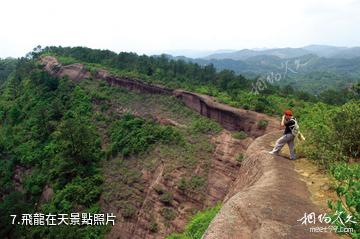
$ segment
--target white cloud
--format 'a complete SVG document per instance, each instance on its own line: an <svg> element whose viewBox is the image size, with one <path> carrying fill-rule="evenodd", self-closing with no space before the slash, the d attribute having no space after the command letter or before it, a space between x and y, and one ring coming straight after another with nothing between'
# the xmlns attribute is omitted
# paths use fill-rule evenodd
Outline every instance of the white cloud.
<svg viewBox="0 0 360 239"><path fill-rule="evenodd" d="M30 1L22 0L2 1L0 12L0 57L24 55L37 45L87 46L93 48L110 49L116 51L134 51L140 53L157 53L172 49L193 49L200 50L233 49L263 47L296 47L309 44L360 45L360 14L359 1L341 0L298 1L278 0L271 1L261 0L247 1L231 0L211 1L200 0L196 1L184 0L180 1L162 0L127 0L123 1L109 0L96 1L74 0L53 1L37 0Z"/></svg>

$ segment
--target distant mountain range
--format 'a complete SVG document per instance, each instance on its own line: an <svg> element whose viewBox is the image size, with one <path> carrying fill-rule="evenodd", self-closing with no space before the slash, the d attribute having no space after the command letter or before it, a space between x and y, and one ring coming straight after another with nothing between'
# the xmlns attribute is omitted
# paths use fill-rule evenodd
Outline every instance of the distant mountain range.
<svg viewBox="0 0 360 239"><path fill-rule="evenodd" d="M360 57L360 47L343 47L323 45L308 45L308 46L297 48L265 48L249 49L235 50L227 49L212 51L185 50L176 50L168 51L164 52L173 56L182 56L192 58L217 59L245 60L251 57L262 55L276 56L283 59L290 58L298 57L310 54L316 55L320 57L333 58L353 58Z"/></svg>
<svg viewBox="0 0 360 239"><path fill-rule="evenodd" d="M244 75L250 78L255 78L259 76L265 77L270 74L282 74L282 80L276 83L280 85L291 85L299 89L316 94L329 89L334 89L345 88L360 80L360 47L341 47L321 45L311 45L300 48L285 48L263 49L245 49L238 51L213 52L213 53L201 58L191 58L183 56L169 56L170 58L187 61L204 65L213 64L217 70L231 70L238 74Z"/></svg>
<svg viewBox="0 0 360 239"><path fill-rule="evenodd" d="M245 49L238 51L221 53L217 53L211 54L205 57L205 59L226 59L241 60L245 60L251 57L263 55L272 56L276 56L283 59L290 58L305 56L305 55L312 54L316 55L320 57L333 58L353 58L360 57L360 47L341 47L321 45L310 45L300 48L278 48L262 50L255 50Z"/></svg>
<svg viewBox="0 0 360 239"><path fill-rule="evenodd" d="M218 54L234 52L236 50L230 49L225 49L213 51L207 50L195 50L187 49L183 49L181 50L170 50L163 52L166 54L174 56L182 56L192 58L201 58L206 57L212 54Z"/></svg>

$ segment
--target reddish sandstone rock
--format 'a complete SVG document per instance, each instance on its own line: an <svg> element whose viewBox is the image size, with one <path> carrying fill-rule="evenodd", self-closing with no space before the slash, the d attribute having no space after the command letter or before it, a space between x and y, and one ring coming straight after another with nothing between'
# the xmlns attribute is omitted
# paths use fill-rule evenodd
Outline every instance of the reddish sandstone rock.
<svg viewBox="0 0 360 239"><path fill-rule="evenodd" d="M232 139L228 132L223 132L214 142L216 148L209 173L205 205L211 205L217 201L224 199L222 208L210 225L203 238L315 238L338 238L334 235L327 233L310 233L308 227L302 225L298 220L306 213L315 212L320 214L319 208L311 202L309 193L304 182L299 179L292 162L282 157L275 157L267 153L271 148L269 142L275 140L279 133L269 133L278 129L279 121L272 117L252 111L240 109L216 102L214 98L205 95L179 90L174 90L162 86L150 84L137 79L112 76L106 70L97 69L96 78L106 81L111 85L148 93L173 95L183 102L187 106L203 115L220 123L225 129L245 131L251 138L240 142ZM119 216L117 224L106 237L111 238L163 238L169 233L175 230L181 230L184 226L190 209L204 207L203 202L195 196L190 197L180 192L173 182L177 182L182 173L180 168L170 175L170 180L164 180L160 167L152 173L144 173L144 178L150 181L145 190L145 197L136 218L127 221ZM152 202L154 215L159 218L161 205L154 189L155 185L162 186L173 194L176 217L167 228L160 224L157 233L150 232L148 227L150 218L147 218L148 202ZM81 64L74 64L63 66L53 57L47 56L41 58L46 70L51 74L57 76L67 76L73 80L80 80L91 75ZM246 149L246 157L239 170L235 158L237 154L244 151L254 138L258 138ZM259 120L265 120L269 123L266 128L259 127ZM194 173L198 172L202 168L197 168ZM107 205L109 211L113 205ZM162 121L163 124L172 123Z"/></svg>
<svg viewBox="0 0 360 239"><path fill-rule="evenodd" d="M91 75L85 68L82 64L77 63L64 66L59 63L56 58L49 56L44 56L41 58L41 62L46 66L44 66L46 71L47 71L51 74L58 77L62 77L66 76L68 77L72 80L77 81L85 78L89 78Z"/></svg>
<svg viewBox="0 0 360 239"><path fill-rule="evenodd" d="M273 117L267 116L267 115L248 110L233 107L220 103L216 102L213 97L196 93L189 92L181 90L174 91L174 95L185 103L185 105L193 109L201 114L218 122L226 129L231 130L244 131L249 135L253 137L258 137L264 134L272 131L278 129L279 125L279 121ZM261 128L258 124L260 120L264 120L268 122L267 127Z"/></svg>
<svg viewBox="0 0 360 239"><path fill-rule="evenodd" d="M216 147L212 160L211 165L208 176L208 185L205 206L213 206L217 202L223 200L227 194L231 186L235 180L237 178L241 163L236 158L243 154L250 143L253 141L252 138L247 138L243 140L239 140L232 137L231 132L224 130L218 135L213 138L213 143Z"/></svg>
<svg viewBox="0 0 360 239"><path fill-rule="evenodd" d="M335 234L322 232L318 233L310 232L310 227L325 227L330 225L318 223L311 225L303 225L299 219L303 217L305 213L315 212L315 216L324 213L311 201L309 192L305 184L294 170L294 166L293 162L285 158L278 156L274 156L267 153L271 148L269 143L280 136L281 132L272 132L256 139L249 147L246 152L246 158L239 172L238 177L233 187L224 200L224 203L220 211L210 224L203 237L205 239L215 239L222 238L235 239L240 238L244 239L257 238L277 238L296 239L309 238L313 239L338 238Z"/></svg>
<svg viewBox="0 0 360 239"><path fill-rule="evenodd" d="M189 92L182 90L174 90L163 86L152 84L136 79L132 79L125 77L118 77L110 75L106 70L98 69L95 77L104 80L111 85L124 87L130 90L135 90L148 93L159 94L173 95L183 102L185 105L201 114L218 122L226 129L229 130L245 131L249 135L255 138L272 131L278 129L279 122L276 118L252 111L233 107L218 102L212 97L196 93ZM45 65L45 70L56 76L63 76L67 75L70 79L77 80L84 78L90 77L91 73L87 72L82 64L74 64L63 66L59 63L56 58L49 56L45 56L41 58L41 62ZM268 122L267 127L263 128L259 127L259 120L264 120Z"/></svg>

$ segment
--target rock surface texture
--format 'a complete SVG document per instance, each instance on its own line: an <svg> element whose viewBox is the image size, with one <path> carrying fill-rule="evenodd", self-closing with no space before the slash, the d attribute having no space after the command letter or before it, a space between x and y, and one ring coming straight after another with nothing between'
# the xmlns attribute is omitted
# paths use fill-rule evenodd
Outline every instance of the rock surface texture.
<svg viewBox="0 0 360 239"><path fill-rule="evenodd" d="M276 238L296 239L339 238L331 233L318 233L309 231L310 227L321 226L327 227L328 224L303 225L299 219L303 217L305 213L315 212L316 216L323 213L316 205L311 202L310 195L305 182L301 181L298 174L294 169L294 163L283 157L270 155L266 152L271 150L271 142L282 135L278 129L279 121L272 117L252 111L235 108L218 102L210 96L179 90L175 90L162 86L150 84L137 79L114 76L99 68L95 74L88 72L82 64L74 64L63 66L52 56L43 56L41 61L46 71L55 76L66 76L75 81L92 77L96 79L104 80L111 85L147 93L172 95L182 101L185 105L203 115L220 123L226 130L212 140L215 148L208 176L208 186L204 204L193 198L188 198L174 191L174 199L178 202L185 201L198 208L214 205L216 201L223 201L223 206L218 214L211 223L203 237L205 239L247 239ZM157 201L152 190L156 185L161 185L167 188L175 188L175 185L167 185L162 176L162 165L151 175L144 174L146 181L151 182L149 186L145 191L146 196L137 218L134 222L119 222L120 227L114 227L107 237L112 238L164 238L170 230L160 228L157 234L151 233L143 226L149 222L145 219L146 203L152 201ZM186 214L180 213L181 217L176 218L171 228L178 231L182 230L186 223ZM245 140L235 140L228 130L243 130L249 137ZM268 122L267 127L260 127L259 123L262 119ZM244 160L240 164L236 157L244 153ZM186 207L181 210L186 211Z"/></svg>
<svg viewBox="0 0 360 239"><path fill-rule="evenodd" d="M211 223L203 237L204 239L231 238L253 239L262 238L307 239L313 239L338 238L335 234L323 232L310 232L310 227L326 227L330 224L302 224L301 218L306 214L314 212L316 216L324 213L310 200L310 194L305 183L301 181L299 176L294 170L294 163L286 158L279 156L274 156L267 153L271 149L270 142L281 135L281 131L269 133L256 139L246 150L245 159L239 171L236 181L224 200L223 206L220 211Z"/></svg>
<svg viewBox="0 0 360 239"><path fill-rule="evenodd" d="M259 113L253 111L236 108L216 102L214 98L209 96L182 90L174 90L163 86L150 84L137 79L132 79L124 77L118 77L110 75L106 70L97 70L94 78L104 80L110 84L110 85L123 87L132 90L148 93L172 95L176 97L183 102L188 107L207 117L215 120L221 124L225 129L230 130L244 131L250 136L257 137L274 130L278 128L278 122L275 118ZM56 58L49 56L45 56L40 59L44 65L46 70L51 74L57 76L67 76L71 79L76 81L82 78L87 78L92 77L90 73L84 70L84 66L80 64L74 64L63 66L58 62ZM260 119L268 122L267 128L259 126Z"/></svg>

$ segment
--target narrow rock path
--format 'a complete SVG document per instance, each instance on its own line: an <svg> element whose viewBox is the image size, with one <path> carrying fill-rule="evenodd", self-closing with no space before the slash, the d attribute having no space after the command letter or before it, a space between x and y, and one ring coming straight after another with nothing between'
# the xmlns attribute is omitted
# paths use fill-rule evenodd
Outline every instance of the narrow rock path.
<svg viewBox="0 0 360 239"><path fill-rule="evenodd" d="M315 224L302 224L302 221L298 221L307 213L315 212L315 216L325 213L316 205L310 200L310 194L306 185L300 178L299 174L295 171L294 162L280 156L274 156L267 153L271 148L271 142L280 136L281 132L278 131L267 134L256 139L249 147L246 152L245 159L243 163L233 187L224 200L223 206L218 214L211 223L202 238L208 239L227 238L241 238L243 239L252 238L256 239L261 238L278 239L276 238L297 239L311 239L340 238L333 233L325 232L310 232L310 227L326 227L330 224L321 224L317 220Z"/></svg>

